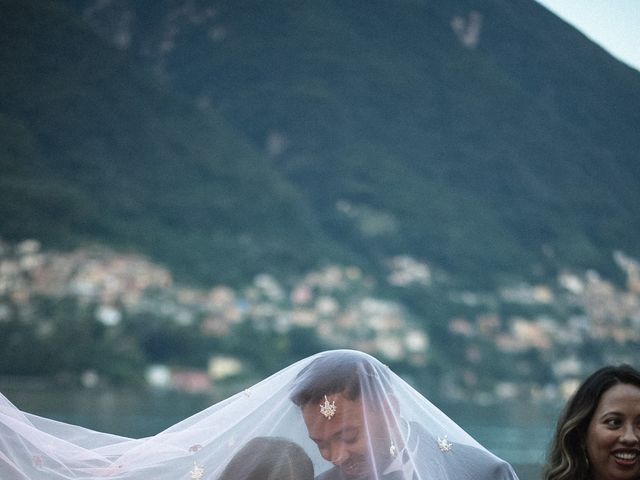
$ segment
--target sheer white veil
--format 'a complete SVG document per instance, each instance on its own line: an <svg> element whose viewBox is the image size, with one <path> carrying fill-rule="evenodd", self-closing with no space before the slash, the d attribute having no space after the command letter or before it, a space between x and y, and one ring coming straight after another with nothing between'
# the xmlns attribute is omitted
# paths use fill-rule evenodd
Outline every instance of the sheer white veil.
<svg viewBox="0 0 640 480"><path fill-rule="evenodd" d="M456 480L473 479L500 480L517 478L510 465L490 453L443 413L387 367L369 355L351 350L335 350L317 354L294 364L241 392L198 413L151 437L134 439L98 432L25 413L0 394L0 479L95 479L100 478L154 480L198 479L225 480L312 480L315 474L323 479Z"/></svg>

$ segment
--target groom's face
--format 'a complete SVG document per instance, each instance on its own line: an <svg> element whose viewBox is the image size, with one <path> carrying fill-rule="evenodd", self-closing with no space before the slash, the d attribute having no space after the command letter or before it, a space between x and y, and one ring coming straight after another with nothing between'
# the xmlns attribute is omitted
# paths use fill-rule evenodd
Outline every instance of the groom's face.
<svg viewBox="0 0 640 480"><path fill-rule="evenodd" d="M327 395L328 403L335 402L336 410L332 417L328 418L320 412L320 404L310 403L305 405L302 410L303 415L310 437L316 444L323 458L341 469L346 478L355 479L370 476L373 472L382 468L390 461L390 441L384 413L376 409L367 409L360 398L349 400L341 393Z"/></svg>

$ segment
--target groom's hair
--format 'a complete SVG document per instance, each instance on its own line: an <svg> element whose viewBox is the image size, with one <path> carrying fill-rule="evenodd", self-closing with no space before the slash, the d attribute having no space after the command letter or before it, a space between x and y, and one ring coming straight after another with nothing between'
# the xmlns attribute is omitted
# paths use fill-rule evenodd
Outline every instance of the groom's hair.
<svg viewBox="0 0 640 480"><path fill-rule="evenodd" d="M310 403L320 403L326 395L341 393L349 400L357 400L364 391L366 399L371 400L375 399L379 400L390 392L387 368L375 360L362 352L347 350L325 352L318 356L308 365L298 373L290 389L289 396L292 402L298 406L303 407Z"/></svg>

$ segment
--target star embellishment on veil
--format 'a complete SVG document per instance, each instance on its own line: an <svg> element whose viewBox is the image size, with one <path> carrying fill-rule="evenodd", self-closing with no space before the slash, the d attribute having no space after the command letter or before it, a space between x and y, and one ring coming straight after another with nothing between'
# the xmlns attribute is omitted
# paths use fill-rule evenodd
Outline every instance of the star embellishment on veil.
<svg viewBox="0 0 640 480"><path fill-rule="evenodd" d="M446 453L451 451L453 446L454 445L447 440L446 434L444 438L442 438L438 437L437 441L438 447L442 452Z"/></svg>
<svg viewBox="0 0 640 480"><path fill-rule="evenodd" d="M200 466L198 466L194 461L194 466L190 473L191 475L191 480L201 480L203 476L204 472L204 468Z"/></svg>
<svg viewBox="0 0 640 480"><path fill-rule="evenodd" d="M320 405L320 413L328 419L330 420L335 414L337 409L336 404L335 406L335 401L329 402L327 397L326 395L324 396L325 400L324 403Z"/></svg>

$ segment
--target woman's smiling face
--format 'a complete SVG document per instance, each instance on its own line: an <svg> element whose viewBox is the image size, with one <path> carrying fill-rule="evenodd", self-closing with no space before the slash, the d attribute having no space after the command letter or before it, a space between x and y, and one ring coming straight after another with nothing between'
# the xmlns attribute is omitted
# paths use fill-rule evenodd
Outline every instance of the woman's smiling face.
<svg viewBox="0 0 640 480"><path fill-rule="evenodd" d="M640 479L640 388L634 385L619 383L607 390L602 396L590 422L586 437L586 450L594 480L635 480Z"/></svg>

